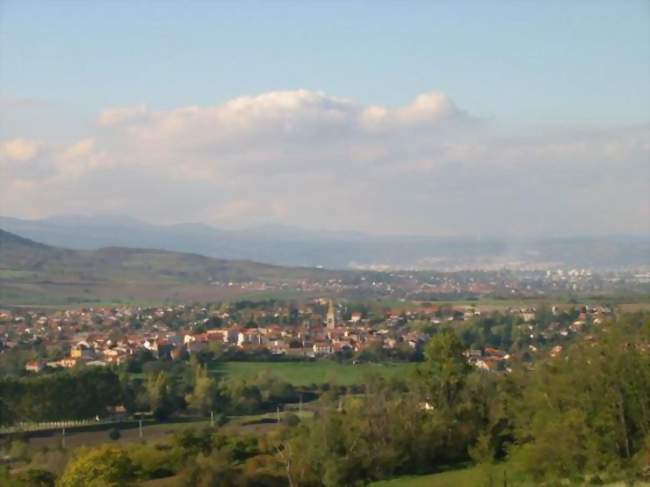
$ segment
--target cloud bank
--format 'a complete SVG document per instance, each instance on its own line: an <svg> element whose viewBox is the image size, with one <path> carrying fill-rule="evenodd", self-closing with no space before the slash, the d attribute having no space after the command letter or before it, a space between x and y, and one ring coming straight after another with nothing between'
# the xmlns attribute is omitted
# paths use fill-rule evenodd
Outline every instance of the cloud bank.
<svg viewBox="0 0 650 487"><path fill-rule="evenodd" d="M649 233L650 141L648 126L505 137L495 129L495 123L467 114L442 92L423 93L403 106L364 105L353 100L305 90L273 92L237 98L215 106L191 106L159 111L145 105L105 108L91 127L67 147L26 138L0 140L1 206L3 215L38 217L59 213L123 213L156 222L200 221L220 226L237 227L274 222L317 228L354 229L373 232L439 235L629 233Z"/></svg>

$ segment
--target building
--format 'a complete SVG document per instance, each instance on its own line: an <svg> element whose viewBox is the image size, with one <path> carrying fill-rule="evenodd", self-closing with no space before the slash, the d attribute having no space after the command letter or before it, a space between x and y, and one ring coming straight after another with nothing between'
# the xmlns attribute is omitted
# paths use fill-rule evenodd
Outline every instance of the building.
<svg viewBox="0 0 650 487"><path fill-rule="evenodd" d="M334 329L336 325L336 312L334 306L333 300L331 298L329 301L329 306L326 317L326 325L328 329Z"/></svg>
<svg viewBox="0 0 650 487"><path fill-rule="evenodd" d="M45 365L43 362L34 360L35 361L28 361L25 366L25 370L29 372L33 372L36 373L40 372L44 369Z"/></svg>

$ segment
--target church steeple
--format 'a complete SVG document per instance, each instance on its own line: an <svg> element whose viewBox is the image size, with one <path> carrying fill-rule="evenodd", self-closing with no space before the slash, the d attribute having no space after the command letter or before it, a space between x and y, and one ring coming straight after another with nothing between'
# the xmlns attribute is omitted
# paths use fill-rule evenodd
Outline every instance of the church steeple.
<svg viewBox="0 0 650 487"><path fill-rule="evenodd" d="M334 329L336 325L336 312L333 301L331 298L329 301L329 306L328 311L326 317L326 324L328 329Z"/></svg>

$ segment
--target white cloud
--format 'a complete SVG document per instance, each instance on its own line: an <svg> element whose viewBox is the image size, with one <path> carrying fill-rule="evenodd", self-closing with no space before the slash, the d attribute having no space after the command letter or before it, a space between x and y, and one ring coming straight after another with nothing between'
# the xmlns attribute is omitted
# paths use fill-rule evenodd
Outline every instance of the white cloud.
<svg viewBox="0 0 650 487"><path fill-rule="evenodd" d="M92 152L95 146L96 140L94 137L90 137L81 140L67 148L64 152L62 158L65 160L72 160L84 157L88 157Z"/></svg>
<svg viewBox="0 0 650 487"><path fill-rule="evenodd" d="M103 110L98 119L98 123L105 126L116 125L132 122L146 118L149 112L147 107L143 104L131 107L113 107Z"/></svg>
<svg viewBox="0 0 650 487"><path fill-rule="evenodd" d="M39 154L39 145L36 141L20 138L0 142L0 160L17 161L19 162L33 159Z"/></svg>
<svg viewBox="0 0 650 487"><path fill-rule="evenodd" d="M65 147L37 144L32 156L39 163L21 175L0 181L3 211L15 215L103 210L125 213L154 221L202 221L219 225L242 226L272 221L313 227L354 228L384 233L464 233L537 232L588 233L604 227L604 231L649 231L650 213L647 196L650 189L648 127L641 127L508 138L498 137L490 126L458 108L444 93L424 93L403 106L364 105L349 99L299 89L242 97L214 106L191 106L168 110L152 110L143 105L107 109L101 113L96 133ZM26 158L30 151L18 144L9 150ZM609 214L607 222L597 215Z"/></svg>

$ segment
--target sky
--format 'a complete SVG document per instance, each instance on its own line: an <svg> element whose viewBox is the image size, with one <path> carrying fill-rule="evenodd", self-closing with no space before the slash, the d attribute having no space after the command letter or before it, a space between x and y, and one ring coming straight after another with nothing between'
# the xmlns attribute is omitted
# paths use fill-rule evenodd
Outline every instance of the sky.
<svg viewBox="0 0 650 487"><path fill-rule="evenodd" d="M201 222L228 229L275 223L315 229L354 230L380 234L464 235L518 235L649 234L650 225L650 4L646 1L568 1L284 2L114 1L108 2L0 0L0 215L37 219L58 214L124 214L155 223Z"/></svg>

